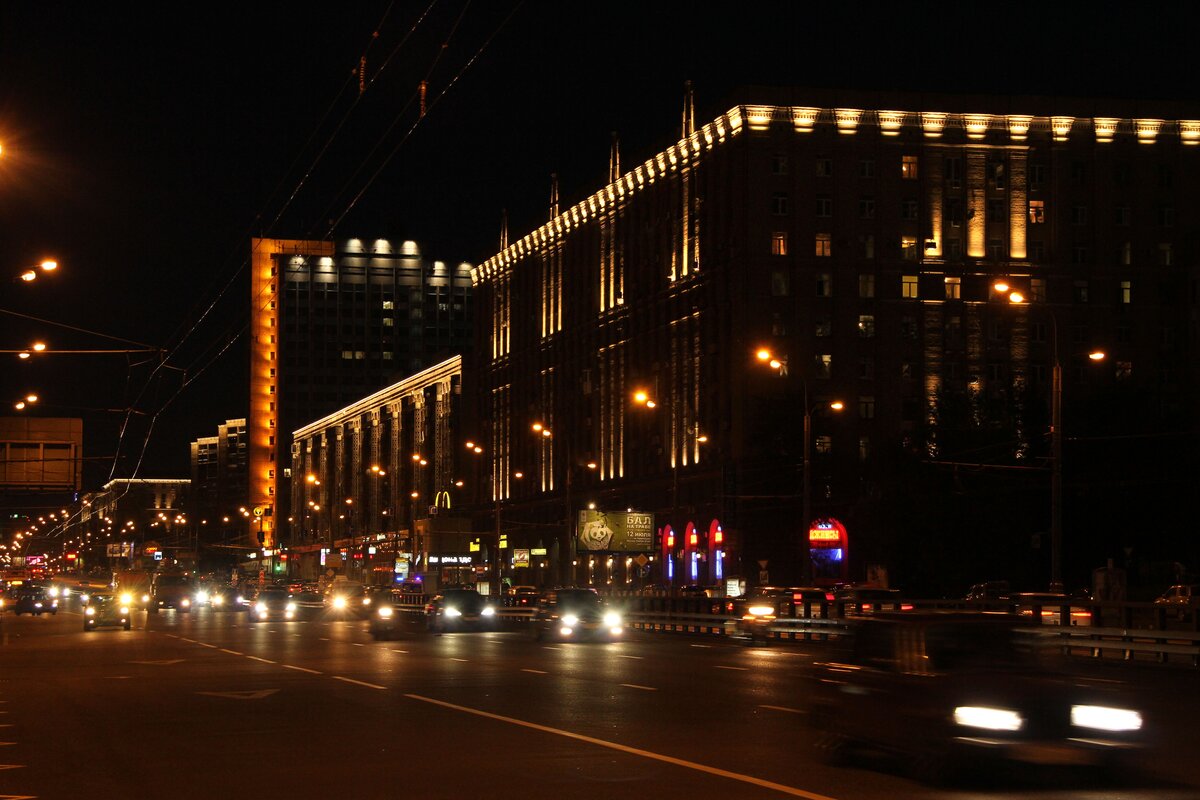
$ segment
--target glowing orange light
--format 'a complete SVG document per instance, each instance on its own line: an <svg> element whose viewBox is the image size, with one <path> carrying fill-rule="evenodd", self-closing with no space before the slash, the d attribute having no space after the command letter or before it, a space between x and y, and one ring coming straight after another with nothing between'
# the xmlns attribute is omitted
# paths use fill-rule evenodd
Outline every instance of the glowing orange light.
<svg viewBox="0 0 1200 800"><path fill-rule="evenodd" d="M769 350L765 349L759 349L756 353L756 358L760 361L767 361L771 360L771 354Z"/></svg>
<svg viewBox="0 0 1200 800"><path fill-rule="evenodd" d="M839 400L834 400L836 401L831 402L829 406L830 410L839 411L843 410L845 406L843 402Z"/></svg>
<svg viewBox="0 0 1200 800"><path fill-rule="evenodd" d="M996 292L1003 293L1008 292L1010 287L1007 283L1002 281L999 281L994 284L994 288Z"/></svg>
<svg viewBox="0 0 1200 800"><path fill-rule="evenodd" d="M1092 361L1101 361L1105 359L1106 353L1100 351L1090 352L1088 356Z"/></svg>
<svg viewBox="0 0 1200 800"><path fill-rule="evenodd" d="M1019 292L1015 291L1009 294L1009 301L1014 304L1019 304L1024 302L1025 298L1023 294Z"/></svg>

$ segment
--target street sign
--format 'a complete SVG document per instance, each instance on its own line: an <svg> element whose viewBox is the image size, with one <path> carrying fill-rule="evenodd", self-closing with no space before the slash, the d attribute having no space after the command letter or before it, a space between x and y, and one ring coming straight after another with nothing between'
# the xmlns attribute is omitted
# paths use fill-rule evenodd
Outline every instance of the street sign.
<svg viewBox="0 0 1200 800"><path fill-rule="evenodd" d="M255 517L260 517L264 516L265 510L264 506L255 506L253 509L253 513Z"/></svg>

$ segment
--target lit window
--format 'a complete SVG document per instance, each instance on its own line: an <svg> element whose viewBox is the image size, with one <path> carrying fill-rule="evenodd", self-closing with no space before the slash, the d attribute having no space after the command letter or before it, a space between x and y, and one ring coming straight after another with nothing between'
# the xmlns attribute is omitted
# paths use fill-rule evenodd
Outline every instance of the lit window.
<svg viewBox="0 0 1200 800"><path fill-rule="evenodd" d="M1120 282L1121 302L1123 304L1131 304L1131 281L1125 280Z"/></svg>
<svg viewBox="0 0 1200 800"><path fill-rule="evenodd" d="M394 327L394 319L390 317L387 317L382 320L383 327Z"/></svg>
<svg viewBox="0 0 1200 800"><path fill-rule="evenodd" d="M858 320L858 336L861 338L873 338L875 334L875 319L874 315L859 315Z"/></svg>
<svg viewBox="0 0 1200 800"><path fill-rule="evenodd" d="M961 298L961 278L957 277L945 277L945 299L950 300L956 300Z"/></svg>
<svg viewBox="0 0 1200 800"><path fill-rule="evenodd" d="M815 437L814 448L816 453L821 454L829 454L832 449L832 445L831 436L827 435L819 435Z"/></svg>
<svg viewBox="0 0 1200 800"><path fill-rule="evenodd" d="M1040 200L1031 200L1029 203L1029 222L1032 224L1042 224L1045 220L1045 214L1044 201Z"/></svg>
<svg viewBox="0 0 1200 800"><path fill-rule="evenodd" d="M919 296L919 290L918 275L902 275L902 297L906 299L917 299Z"/></svg>
<svg viewBox="0 0 1200 800"><path fill-rule="evenodd" d="M384 300L382 306L383 310L393 310L394 306L394 302L391 300Z"/></svg>
<svg viewBox="0 0 1200 800"><path fill-rule="evenodd" d="M863 258L867 260L873 260L875 256L875 238L873 234L867 234L860 237L860 242L862 249Z"/></svg>
<svg viewBox="0 0 1200 800"><path fill-rule="evenodd" d="M773 232L771 242L771 253L774 255L787 255L787 232Z"/></svg>
<svg viewBox="0 0 1200 800"><path fill-rule="evenodd" d="M815 255L819 257L826 257L831 256L831 235L826 233L818 233L815 238Z"/></svg>
<svg viewBox="0 0 1200 800"><path fill-rule="evenodd" d="M902 156L901 172L903 179L916 179L918 176L918 156Z"/></svg>
<svg viewBox="0 0 1200 800"><path fill-rule="evenodd" d="M916 261L918 258L917 238L909 236L903 236L900 243L902 256L903 260Z"/></svg>

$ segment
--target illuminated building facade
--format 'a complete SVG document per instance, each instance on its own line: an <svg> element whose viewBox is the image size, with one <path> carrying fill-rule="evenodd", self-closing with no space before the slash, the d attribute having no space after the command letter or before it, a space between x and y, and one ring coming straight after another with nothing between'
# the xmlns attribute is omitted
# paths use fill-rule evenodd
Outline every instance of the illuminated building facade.
<svg viewBox="0 0 1200 800"><path fill-rule="evenodd" d="M489 452L492 500L565 538L565 520L587 504L652 511L676 532L675 557L691 562L685 530L723 528L727 555L749 579L798 580L804 402L812 409L812 514L842 519L859 560L850 574L861 581L870 567L925 557L899 553L903 531L885 506L907 459L1045 465L1049 385L1056 354L1063 367L1068 420L1092 419L1096 397L1144 395L1147 425L1195 424L1185 412L1196 403L1196 227L1200 219L1200 109L1038 98L952 97L750 90L762 95L697 128L686 111L680 141L628 171L610 168L610 183L482 262L473 272L479 305L478 374L467 374ZM1030 542L1030 533L1045 529L1045 474L1036 474L1022 508L1036 511L995 522ZM994 453L969 453L949 430L986 431L995 427L1010 434ZM575 579L621 583L629 574L559 553ZM714 580L712 545L701 534L699 583ZM1097 345L1108 353L1101 369L1091 369L1084 355ZM774 370L754 358L759 347L776 356ZM535 421L553 431L551 436L530 435ZM840 414L826 410L834 398L846 404Z"/></svg>
<svg viewBox="0 0 1200 800"><path fill-rule="evenodd" d="M291 451L291 432L403 377L464 350L470 342L471 288L470 265L425 260L415 243L351 239L343 242L253 239L251 255L251 326L249 442L249 506L262 511L264 545L274 547L280 526L289 518L288 468Z"/></svg>
<svg viewBox="0 0 1200 800"><path fill-rule="evenodd" d="M291 502L293 520L290 557L299 560L293 572L307 578L319 577L323 565L369 583L387 584L397 575L426 571L428 553L470 555L466 536L448 537L436 525L458 505L464 480L459 472L459 450L452 445L458 439L461 398L462 358L457 355L379 390L293 432ZM438 507L441 516L429 512L430 507Z"/></svg>

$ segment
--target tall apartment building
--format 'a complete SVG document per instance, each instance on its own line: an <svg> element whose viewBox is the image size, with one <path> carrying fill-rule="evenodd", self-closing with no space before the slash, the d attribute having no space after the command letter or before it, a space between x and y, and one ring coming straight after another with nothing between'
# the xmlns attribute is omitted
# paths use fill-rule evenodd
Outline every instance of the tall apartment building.
<svg viewBox="0 0 1200 800"><path fill-rule="evenodd" d="M250 404L247 431L249 443L249 505L264 513L261 530L269 547L289 515L288 469L291 452L291 432L356 400L465 349L470 342L471 286L469 265L426 260L414 242L351 239L343 242L256 239L252 241Z"/></svg>
<svg viewBox="0 0 1200 800"><path fill-rule="evenodd" d="M236 514L238 509L246 505L248 464L247 420L234 418L219 425L215 436L200 438L190 444L191 484L191 497L188 507L190 513L199 520L208 520L212 531L218 530L214 523L226 516Z"/></svg>
<svg viewBox="0 0 1200 800"><path fill-rule="evenodd" d="M491 454L492 500L569 540L567 521L588 505L654 512L658 529L676 540L660 554L690 579L715 580L714 561L751 579L796 579L808 538L800 523L806 482L814 518L837 517L849 530L848 577L862 581L871 566L933 571L943 552L996 561L982 570L1029 562L1029 577L1044 578L1049 485L1047 433L1052 366L1062 363L1065 427L1127 434L1126 420L1104 420L1104 407L1137 403L1142 430L1195 431L1198 228L1200 216L1200 108L1117 101L750 90L745 103L698 127L686 110L680 141L625 172L613 154L610 182L479 265L473 272L481 315L476 340L479 374L467 374ZM1120 534L1089 529L1084 514L1120 507L1113 496L1080 501L1088 487L1068 485L1067 554L1072 577L1096 565L1096 547L1119 551ZM975 515L955 504L971 467L1010 465L1022 483ZM914 464L958 464L943 493L909 490ZM584 558L567 545L562 569L600 569L599 581L628 581L620 560ZM1086 468L1088 444L1069 441L1067 467ZM1097 346L1108 354L1098 367L1085 356ZM1143 514L1162 504L1129 500ZM811 438L804 442L804 412L811 412Z"/></svg>

